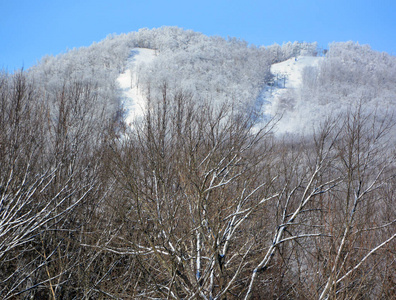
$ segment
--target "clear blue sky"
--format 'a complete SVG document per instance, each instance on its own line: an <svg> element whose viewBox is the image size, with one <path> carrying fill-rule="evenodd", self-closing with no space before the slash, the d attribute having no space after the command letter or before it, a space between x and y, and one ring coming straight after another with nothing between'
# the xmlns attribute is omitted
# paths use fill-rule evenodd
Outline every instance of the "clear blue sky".
<svg viewBox="0 0 396 300"><path fill-rule="evenodd" d="M153 28L167 25L176 26L210 35L237 37L255 45L269 45L275 43L281 44L288 41L317 41L320 46L327 47L328 43L335 41L357 41L362 44L370 44L373 49L390 53L396 56L396 0L294 0L276 0L268 1L240 0L236 1L216 0L185 1L173 0L49 0L0 0L0 69L4 68L13 71L23 66L27 68L33 65L42 57L47 54L55 55L75 47L86 46L103 39L110 33L125 33L144 28Z"/></svg>

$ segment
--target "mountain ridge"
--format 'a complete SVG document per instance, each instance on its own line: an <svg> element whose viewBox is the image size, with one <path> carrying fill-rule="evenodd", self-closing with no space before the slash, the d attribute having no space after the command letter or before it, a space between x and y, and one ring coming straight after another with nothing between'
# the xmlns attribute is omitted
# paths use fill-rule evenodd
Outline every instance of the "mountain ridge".
<svg viewBox="0 0 396 300"><path fill-rule="evenodd" d="M265 47L248 46L246 42L232 38L226 40L219 37L209 37L199 33L175 27L163 27L156 29L144 29L126 34L110 35L104 40L89 47L74 50L56 57L45 57L39 65L28 70L36 80L46 86L59 84L69 76L89 81L95 80L103 92L102 101L107 98L114 114L118 108L130 110L130 106L122 108L123 93L118 90L117 79L128 67L130 57L135 49L151 49L157 56L156 62L147 68L139 68L139 88L142 95L150 88L151 97L158 98L158 86L166 82L170 91L183 90L194 95L196 101L213 101L219 105L226 102L242 111L256 110L262 120L282 115L278 132L303 132L314 123L323 118L324 112L331 110L339 113L354 102L361 100L373 107L383 97L387 107L392 103L389 96L396 92L393 90L395 62L396 58L386 54L373 51L369 46L351 42L331 44L326 56L323 56L316 43L286 43L281 46L276 44ZM295 71L291 70L287 79L283 78L287 88L279 89L280 80L274 85L274 78L281 76L274 68L289 63L290 68L297 66L309 57L317 57L315 67L307 64L312 69L304 74L302 67ZM389 87L379 89L358 83L364 77L374 77L371 81L381 82ZM320 88L326 91L327 100L318 94L318 84L324 84L328 79L326 74L331 74L333 82ZM292 91L288 87L298 81L300 86ZM273 96L269 91L275 87L277 91ZM310 115L311 121L307 122L306 114ZM376 96L367 98L367 94L376 94ZM337 84L344 88L334 88ZM360 96L355 93L360 90ZM350 91L348 86L353 87Z"/></svg>

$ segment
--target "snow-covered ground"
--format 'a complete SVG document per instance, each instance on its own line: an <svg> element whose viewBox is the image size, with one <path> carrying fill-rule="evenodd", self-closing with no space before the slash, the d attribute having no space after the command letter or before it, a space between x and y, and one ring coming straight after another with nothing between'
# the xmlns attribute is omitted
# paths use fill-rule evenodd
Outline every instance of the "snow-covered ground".
<svg viewBox="0 0 396 300"><path fill-rule="evenodd" d="M275 75L286 75L286 89L295 89L300 87L302 83L302 74L305 67L317 67L319 63L323 58L323 57L301 56L297 58L291 58L283 62L275 64L271 66L271 73Z"/></svg>
<svg viewBox="0 0 396 300"><path fill-rule="evenodd" d="M134 121L138 118L143 116L143 112L146 104L146 97L143 91L139 89L138 76L138 71L145 66L151 63L156 57L155 50L142 48L136 48L132 50L132 55L128 62L128 67L124 73L120 74L117 80L121 89L123 90L123 106L125 110L126 114L126 123L131 126Z"/></svg>
<svg viewBox="0 0 396 300"><path fill-rule="evenodd" d="M272 86L266 88L264 95L265 103L263 110L264 115L268 116L283 115L277 126L277 132L282 133L300 131L306 122L306 116L304 116L304 108L299 106L300 92L300 88L302 85L303 70L307 67L318 67L321 60L323 60L323 57L301 56L295 58L291 58L283 62L277 63L271 66L271 72L274 76L274 81Z"/></svg>
<svg viewBox="0 0 396 300"><path fill-rule="evenodd" d="M306 122L304 114L304 107L299 105L298 101L299 97L299 89L302 84L302 76L304 68L309 67L317 67L323 57L300 56L296 58L292 58L283 62L272 65L271 72L274 76L274 82L272 86L265 89L263 96L265 103L263 110L264 115L268 116L283 115L277 127L277 133L293 132L301 130ZM156 56L155 50L142 48L134 48L128 62L126 71L119 76L117 80L123 92L123 105L126 115L126 123L132 126L134 121L138 118L142 117L146 103L146 95L139 87L139 79L138 75L140 70L149 64L153 62Z"/></svg>

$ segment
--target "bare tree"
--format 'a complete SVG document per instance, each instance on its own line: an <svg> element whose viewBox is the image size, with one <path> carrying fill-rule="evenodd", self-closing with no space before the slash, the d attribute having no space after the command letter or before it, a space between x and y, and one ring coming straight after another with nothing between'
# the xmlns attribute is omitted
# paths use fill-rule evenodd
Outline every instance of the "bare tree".
<svg viewBox="0 0 396 300"><path fill-rule="evenodd" d="M337 144L338 159L337 168L340 173L344 175L343 181L338 190L332 197L335 205L339 206L339 210L331 213L336 214L337 224L332 224L333 234L327 265L328 271L325 276L326 282L318 299L358 297L370 290L375 267L380 262L372 257L396 239L395 229L396 215L390 220L383 220L382 214L387 202L393 200L384 198L379 191L385 187L394 179L394 153L390 152L389 134L393 127L393 121L389 118L378 120L375 113L365 113L361 104L343 119L342 134ZM367 268L367 264L375 265ZM390 233L385 232L392 228Z"/></svg>
<svg viewBox="0 0 396 300"><path fill-rule="evenodd" d="M228 292L238 286L237 280L247 264L252 243L253 235L244 235L244 229L248 228L253 214L263 210L267 202L275 197L269 190L274 178L261 183L257 178L268 174L262 170L269 166L264 163L270 155L271 139L268 134L270 125L253 134L251 121L225 105L217 109L207 103L200 105L194 103L190 95L180 92L170 95L166 84L163 84L161 99L149 99L144 123L136 125L128 137L113 146L114 154L113 174L125 191L122 217L128 219L137 236L133 235L122 225L117 233L101 249L115 253L136 256L151 285L137 292L137 296L144 297L156 295L162 297L213 297L224 298Z"/></svg>
<svg viewBox="0 0 396 300"><path fill-rule="evenodd" d="M89 134L93 134L91 121L93 117L83 106L89 107L95 99L90 96L92 86L76 86L76 89L62 89L54 105L59 114L54 116L51 112L54 108L42 98L44 94L29 82L24 73L20 72L12 76L4 75L1 79L0 89L1 101L0 165L2 170L0 180L0 266L2 270L0 289L0 294L3 299L13 298L18 295L30 293L37 296L55 298L63 293L61 288L78 263L74 258L78 255L78 245L71 237L83 224L89 216L89 208L83 209L91 195L100 199L98 172L99 164L92 160L93 153L99 158L98 147L90 143ZM98 146L101 141L96 140Z"/></svg>
<svg viewBox="0 0 396 300"><path fill-rule="evenodd" d="M395 295L394 284L396 212L394 208L395 167L392 134L393 116L377 118L376 112L367 113L360 104L343 115L316 125L313 135L288 137L282 140L272 135L274 120L259 129L247 114L226 103L220 105L196 99L190 92L172 90L165 82L157 92L149 91L144 119L136 122L133 127L114 128L97 100L95 86L82 81L69 82L48 94L34 87L21 72L12 76L0 76L0 169L0 294L2 298L33 297L46 299L67 298L97 299L120 298L138 298L267 299L271 297L282 299L355 299L363 296L390 299Z"/></svg>
<svg viewBox="0 0 396 300"><path fill-rule="evenodd" d="M136 240L130 238L126 241L122 234L113 237L101 249L115 253L137 257L152 282L135 294L140 296L221 298L234 297L256 298L270 286L257 283L258 278L268 277L278 267L284 282L277 279L279 297L302 297L310 293L313 298L340 292L339 284L364 266L369 257L393 241L394 233L371 241L363 232L375 230L379 232L394 225L394 218L380 226L356 230L359 224L372 222L370 214L359 215L359 204L366 209L379 206L371 195L364 206L364 199L389 182L393 164L382 138L387 136L391 127L390 122L378 122L373 115L366 115L359 109L323 123L312 138L281 143L275 141L268 132L269 126L255 136L245 119L224 107L218 110L208 106L198 107L183 93L170 96L164 85L161 102L150 99L145 122L125 140L122 146L114 146L115 158L113 171L118 181L124 183L129 210L124 217L132 220L134 231L141 232ZM356 248L362 242L372 245L365 252ZM296 281L292 276L309 275L309 280ZM316 292L310 292L313 282L317 283ZM380 222L379 216L374 214L375 223ZM353 293L363 290L354 286ZM332 291L331 285L335 283L338 288ZM316 264L312 263L312 257L317 257ZM291 291L284 285L295 286ZM331 274L338 274L334 282ZM349 231L356 226L353 236ZM359 195L351 201L353 193ZM347 158L357 162L348 162Z"/></svg>

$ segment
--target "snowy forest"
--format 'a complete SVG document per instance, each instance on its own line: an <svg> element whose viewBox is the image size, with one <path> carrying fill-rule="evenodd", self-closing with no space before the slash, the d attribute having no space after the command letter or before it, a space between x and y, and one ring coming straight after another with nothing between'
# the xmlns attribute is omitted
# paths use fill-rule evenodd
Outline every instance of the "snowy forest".
<svg viewBox="0 0 396 300"><path fill-rule="evenodd" d="M392 299L396 299L396 57L353 42L334 42L324 51L315 43L289 42L282 45L256 46L235 38L225 39L175 27L162 27L108 37L88 47L69 50L56 56L47 56L27 70L0 73L0 299Z"/></svg>

